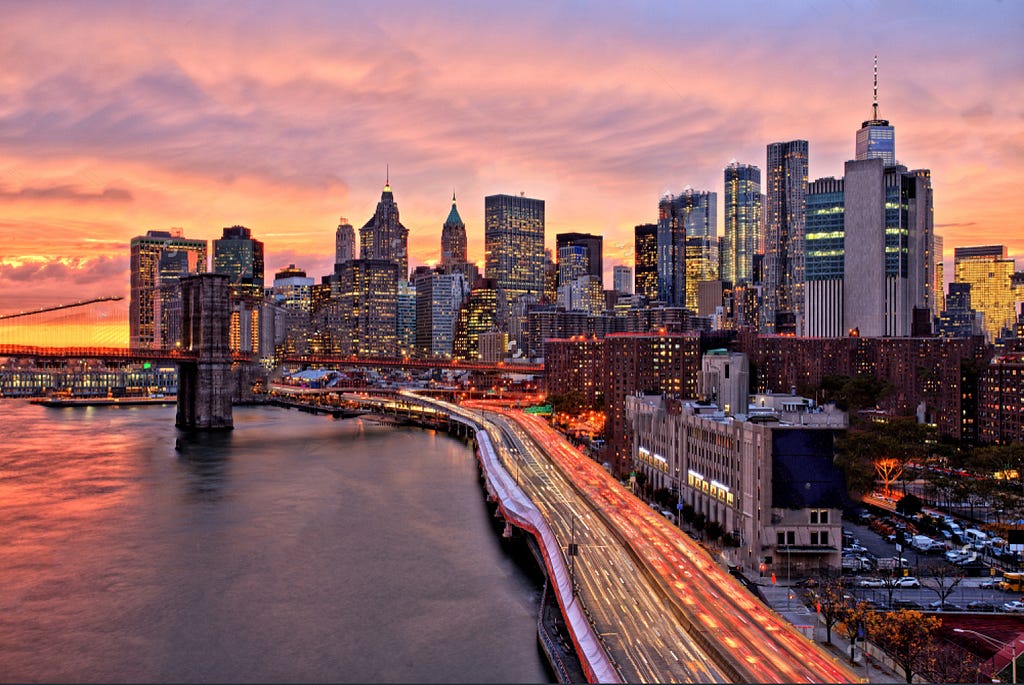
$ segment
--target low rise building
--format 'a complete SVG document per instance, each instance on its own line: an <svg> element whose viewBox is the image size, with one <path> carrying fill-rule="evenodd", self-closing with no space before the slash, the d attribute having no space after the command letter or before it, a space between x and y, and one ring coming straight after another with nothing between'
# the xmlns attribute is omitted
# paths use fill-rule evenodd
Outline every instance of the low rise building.
<svg viewBox="0 0 1024 685"><path fill-rule="evenodd" d="M841 512L847 497L842 473L834 464L834 435L847 427L846 415L834 409L815 406L814 401L792 395L760 394L741 412L727 413L714 403L698 400L674 400L661 395L636 395L626 398L626 416L631 429L634 467L644 471L654 488L667 488L677 494L680 508L688 505L709 524L717 523L726 535L725 555L734 563L752 570L767 563L774 571L799 576L825 569L841 568ZM721 376L705 372L701 378L716 377L720 382Z"/></svg>

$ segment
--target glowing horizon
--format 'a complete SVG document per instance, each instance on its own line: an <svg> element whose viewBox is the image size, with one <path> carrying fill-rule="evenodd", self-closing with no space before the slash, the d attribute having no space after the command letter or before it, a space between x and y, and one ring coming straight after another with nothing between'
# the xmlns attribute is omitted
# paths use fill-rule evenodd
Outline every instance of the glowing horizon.
<svg viewBox="0 0 1024 685"><path fill-rule="evenodd" d="M372 215L389 167L391 185L410 236L410 265L436 262L453 186L469 238L470 260L483 263L483 196L521 192L546 201L548 245L560 231L604 234L607 281L615 264L632 265L633 226L656 220L658 197L686 186L722 193L722 170L733 159L763 167L767 143L800 138L810 141L810 179L843 175L843 162L853 157L855 132L872 114L873 55L879 55L879 115L895 126L897 158L909 168L930 168L935 192L935 224L949 258L957 245L1002 244L1023 257L1024 109L1016 96L1024 84L1024 52L1017 47L1024 5L1010 3L869 7L727 3L712 7L653 2L635 5L534 3L504 4L319 4L10 4L0 33L0 222L0 314L92 297L128 294L128 244L134 236L178 226L187 237L214 240L225 226L244 224L266 245L266 280L292 262L316 279L331 271L337 217L346 215L357 229ZM58 20L62 39L51 39Z"/></svg>

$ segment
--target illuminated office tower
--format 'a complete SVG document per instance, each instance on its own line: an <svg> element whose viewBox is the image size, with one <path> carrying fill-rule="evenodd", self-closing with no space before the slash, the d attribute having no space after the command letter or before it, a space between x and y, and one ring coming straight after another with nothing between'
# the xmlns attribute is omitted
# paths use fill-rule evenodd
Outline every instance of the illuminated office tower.
<svg viewBox="0 0 1024 685"><path fill-rule="evenodd" d="M264 286L264 246L261 241L253 239L251 229L238 225L224 228L222 238L213 241L213 272L229 276L232 296L243 296L252 299L262 299Z"/></svg>
<svg viewBox="0 0 1024 685"><path fill-rule="evenodd" d="M568 285L578 278L590 274L589 252L584 245L560 245L558 249L558 280L559 288Z"/></svg>
<svg viewBox="0 0 1024 685"><path fill-rule="evenodd" d="M914 310L931 310L933 272L933 243L932 191L929 171L923 170L909 171L903 166L884 167L880 156L872 159L846 162L844 212L844 326L862 336L871 337L913 335Z"/></svg>
<svg viewBox="0 0 1024 685"><path fill-rule="evenodd" d="M543 200L528 198L522 195L495 195L485 197L485 278L493 281L498 294L499 321L504 322L508 315L512 301L518 297L530 293L541 297L545 292L545 204Z"/></svg>
<svg viewBox="0 0 1024 685"><path fill-rule="evenodd" d="M158 349L174 346L175 339L168 332L168 308L173 306L172 300L180 301L180 293L176 287L178 276L187 273L199 273L207 271L207 241L183 238L179 229L172 233L167 231L148 231L146 235L132 238L130 242L130 280L129 329L131 349Z"/></svg>
<svg viewBox="0 0 1024 685"><path fill-rule="evenodd" d="M933 316L938 316L945 309L944 294L944 247L943 240L941 236L933 232L932 241L932 253L934 268L932 279L932 306Z"/></svg>
<svg viewBox="0 0 1024 685"><path fill-rule="evenodd" d="M398 280L407 280L409 275L408 264L408 229L401 224L398 209L388 179L382 192L381 199L377 205L375 213L360 230L360 251L359 258L365 260L383 260L393 262L398 266Z"/></svg>
<svg viewBox="0 0 1024 685"><path fill-rule="evenodd" d="M603 284L603 236L574 232L556 234L556 253L559 257L559 264L561 264L561 257L562 249L570 246L583 248L587 266L586 272L572 277L574 278L580 275L591 275ZM558 285L563 285L568 282L562 279L561 268Z"/></svg>
<svg viewBox="0 0 1024 685"><path fill-rule="evenodd" d="M1004 329L1008 332L1013 331L1016 318L1015 304L1016 295L1012 280L1015 269L1015 259L1007 257L1007 248L1002 245L959 247L954 249L954 282L971 284L970 296L973 309L984 314L984 332L987 340L991 342L1004 335Z"/></svg>
<svg viewBox="0 0 1024 685"><path fill-rule="evenodd" d="M761 171L757 166L733 162L724 169L725 188L725 228L723 240L721 280L735 284L752 281L753 257L759 250L762 219Z"/></svg>
<svg viewBox="0 0 1024 685"><path fill-rule="evenodd" d="M657 238L658 299L665 301L669 306L683 306L697 311L697 282L704 280L713 280L717 278L718 262L716 228L717 194L713 192L695 191L688 187L678 195L666 195L659 203L659 218Z"/></svg>
<svg viewBox="0 0 1024 685"><path fill-rule="evenodd" d="M839 337L847 334L843 319L844 249L844 180L827 177L809 183L806 202L805 256L806 290L806 335L817 337Z"/></svg>
<svg viewBox="0 0 1024 685"><path fill-rule="evenodd" d="M630 267L622 265L618 265L613 268L613 289L619 293L627 295L632 295L634 291L633 272Z"/></svg>
<svg viewBox="0 0 1024 685"><path fill-rule="evenodd" d="M497 324L496 313L499 289L497 283L492 279L485 278L478 280L470 292L468 297L461 307L458 314L453 342L453 356L458 359L475 360L479 358L479 334L496 329Z"/></svg>
<svg viewBox="0 0 1024 685"><path fill-rule="evenodd" d="M635 294L644 296L649 302L658 300L658 224L642 224L635 227L634 240L635 288Z"/></svg>
<svg viewBox="0 0 1024 685"><path fill-rule="evenodd" d="M332 331L339 341L338 350L341 354L375 357L394 357L398 350L398 295L399 268L398 263L392 260L354 259L335 267L335 274L328 278L335 281L338 318L336 331Z"/></svg>
<svg viewBox="0 0 1024 685"><path fill-rule="evenodd" d="M453 353L453 341L456 322L461 305L468 295L469 289L464 275L459 272L444 273L439 270L417 269L414 275L414 284L416 291L416 354L422 357L451 358Z"/></svg>
<svg viewBox="0 0 1024 685"><path fill-rule="evenodd" d="M414 353L416 337L417 308L417 293L414 285L406 280L399 280L397 294L397 355L404 357L412 356Z"/></svg>
<svg viewBox="0 0 1024 685"><path fill-rule="evenodd" d="M355 230L345 217L340 217L336 232L336 248L335 263L340 264L356 258L356 239Z"/></svg>
<svg viewBox="0 0 1024 685"><path fill-rule="evenodd" d="M761 319L764 332L803 334L805 271L804 257L806 196L808 183L808 144L806 139L768 144L767 150L766 190L765 197L765 240L764 309Z"/></svg>
<svg viewBox="0 0 1024 685"><path fill-rule="evenodd" d="M466 264L467 260L468 248L466 227L457 209L455 195L453 191L451 210L442 228L441 243L441 266L448 270L458 265Z"/></svg>
<svg viewBox="0 0 1024 685"><path fill-rule="evenodd" d="M894 127L890 125L889 120L878 119L877 54L874 61L874 82L872 112L872 119L864 122L856 135L856 152L855 160L860 161L877 158L881 158L885 167L896 165Z"/></svg>
<svg viewBox="0 0 1024 685"><path fill-rule="evenodd" d="M719 243L717 236L717 193L686 189L680 197L684 204L685 211L686 243L686 261L685 307L693 311L698 311L698 283L718 280L720 258L718 249Z"/></svg>

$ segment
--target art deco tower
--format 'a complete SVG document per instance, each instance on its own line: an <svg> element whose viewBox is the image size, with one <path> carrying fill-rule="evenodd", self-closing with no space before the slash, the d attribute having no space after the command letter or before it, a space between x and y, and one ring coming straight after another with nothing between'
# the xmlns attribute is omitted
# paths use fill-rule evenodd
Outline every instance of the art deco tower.
<svg viewBox="0 0 1024 685"><path fill-rule="evenodd" d="M467 240L466 227L457 209L455 193L453 192L451 209L442 229L441 242L441 267L447 269L459 264L467 263Z"/></svg>
<svg viewBox="0 0 1024 685"><path fill-rule="evenodd" d="M399 280L406 280L408 276L408 229L400 223L398 206L395 202L388 177L374 215L360 230L360 259L383 260L397 263Z"/></svg>

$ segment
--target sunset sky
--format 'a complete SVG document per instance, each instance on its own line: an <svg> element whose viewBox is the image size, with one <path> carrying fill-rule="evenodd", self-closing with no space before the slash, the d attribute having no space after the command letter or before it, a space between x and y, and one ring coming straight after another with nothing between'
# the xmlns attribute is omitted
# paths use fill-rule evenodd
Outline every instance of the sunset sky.
<svg viewBox="0 0 1024 685"><path fill-rule="evenodd" d="M855 130L871 115L872 58L879 55L879 114L895 125L897 158L910 168L931 168L935 193L935 223L950 260L954 246L1000 243L1024 258L1024 2L816 2L445 2L219 3L3 2L0 26L0 314L97 296L128 294L128 240L149 230L180 227L188 238L216 239L224 226L243 224L265 243L268 285L276 270L293 262L317 279L331 270L335 226L343 215L358 228L373 214L389 165L391 184L410 238L410 265L435 262L453 187L468 230L470 258L482 263L484 195L521 192L546 201L548 244L559 231L603 233L606 269L632 263L633 225L656 220L658 196L690 187L718 192L721 225L722 169L732 159L764 167L767 143L802 138L810 142L810 178L842 175L844 161L853 157Z"/></svg>

